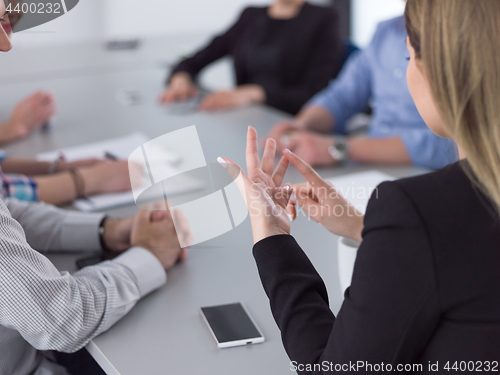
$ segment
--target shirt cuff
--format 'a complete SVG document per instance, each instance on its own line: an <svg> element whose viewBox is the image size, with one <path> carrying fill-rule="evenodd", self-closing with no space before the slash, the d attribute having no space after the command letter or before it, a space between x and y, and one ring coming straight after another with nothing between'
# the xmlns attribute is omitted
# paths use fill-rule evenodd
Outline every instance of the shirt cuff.
<svg viewBox="0 0 500 375"><path fill-rule="evenodd" d="M67 250L102 250L99 237L99 225L105 214L101 213L95 214L68 212L63 224L61 238L61 248Z"/></svg>
<svg viewBox="0 0 500 375"><path fill-rule="evenodd" d="M112 262L117 263L127 268L132 273L138 287L141 298L165 284L167 280L167 275L163 267L156 257L149 251L140 247L134 247L125 252L113 260Z"/></svg>

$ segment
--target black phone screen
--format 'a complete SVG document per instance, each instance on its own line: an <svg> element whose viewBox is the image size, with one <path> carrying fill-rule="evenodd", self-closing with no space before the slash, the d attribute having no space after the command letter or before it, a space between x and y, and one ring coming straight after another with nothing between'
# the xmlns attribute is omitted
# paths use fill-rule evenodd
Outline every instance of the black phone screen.
<svg viewBox="0 0 500 375"><path fill-rule="evenodd" d="M261 337L262 336L240 303L235 303L232 304L200 308L204 315L219 343L229 342Z"/></svg>

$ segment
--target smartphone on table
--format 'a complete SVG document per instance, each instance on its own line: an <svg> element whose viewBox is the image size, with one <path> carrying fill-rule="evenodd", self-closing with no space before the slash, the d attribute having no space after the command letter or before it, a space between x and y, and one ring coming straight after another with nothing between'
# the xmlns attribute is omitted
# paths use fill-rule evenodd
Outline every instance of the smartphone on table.
<svg viewBox="0 0 500 375"><path fill-rule="evenodd" d="M242 303L239 302L230 304L206 307L200 308L200 312L219 348L225 348L260 343L264 342L265 339L262 333Z"/></svg>

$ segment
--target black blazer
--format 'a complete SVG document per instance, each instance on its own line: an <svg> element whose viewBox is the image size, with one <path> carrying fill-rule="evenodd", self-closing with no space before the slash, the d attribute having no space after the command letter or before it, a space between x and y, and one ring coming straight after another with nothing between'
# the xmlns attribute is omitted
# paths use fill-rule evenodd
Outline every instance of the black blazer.
<svg viewBox="0 0 500 375"><path fill-rule="evenodd" d="M335 364L346 364L364 360L372 364L391 364L395 370L397 364L423 364L422 373L431 373L427 364L439 362L439 373L454 373L443 368L449 360L450 369L456 361L480 361L473 366L494 366L491 361L500 361L500 217L489 200L475 188L463 171L459 162L432 174L381 184L378 189L378 199L373 195L367 210L362 244L358 252L351 287L347 289L342 307L337 317L330 310L325 286L305 254L291 236L276 236L265 239L254 246L254 254L265 290L270 299L273 315L282 332L284 345L290 358L300 364L320 364L324 361ZM320 369L311 373L323 373ZM359 371L366 374L374 371Z"/></svg>
<svg viewBox="0 0 500 375"><path fill-rule="evenodd" d="M179 72L187 72L195 79L200 71L209 64L225 56L233 57L237 85L250 84L258 84L264 87L269 105L293 114L297 113L306 101L327 86L329 80L335 78L340 70L345 56L345 47L341 40L337 13L332 9L305 3L297 17L289 20L279 20L270 18L267 13L267 7L250 7L244 10L239 19L227 32L214 38L208 45L193 56L182 61L174 68L172 74Z"/></svg>

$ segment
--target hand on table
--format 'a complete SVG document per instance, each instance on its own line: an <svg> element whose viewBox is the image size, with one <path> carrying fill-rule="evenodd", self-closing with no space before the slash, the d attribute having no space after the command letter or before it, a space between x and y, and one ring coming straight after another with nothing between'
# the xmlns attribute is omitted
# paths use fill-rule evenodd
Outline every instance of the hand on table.
<svg viewBox="0 0 500 375"><path fill-rule="evenodd" d="M288 147L287 139L291 134L295 132L303 129L300 123L294 120L285 120L278 123L272 127L270 132L263 138L261 142L261 146L264 146L268 138L274 139L276 142L277 151L281 152Z"/></svg>
<svg viewBox="0 0 500 375"><path fill-rule="evenodd" d="M359 243L363 242L361 235L364 226L363 221L363 215L348 201L343 196L333 185L325 181L315 172L313 168L296 155L289 150L285 150L284 154L288 161L296 167L306 180L306 183L298 184L293 187L293 195L289 201L287 209L293 221L297 216L297 206L301 208L307 216L324 227L329 231L337 235L353 239Z"/></svg>
<svg viewBox="0 0 500 375"><path fill-rule="evenodd" d="M16 140L25 137L48 122L50 119L56 112L55 100L52 94L43 92L36 92L22 101L15 107L9 120L9 121L2 126L2 136L5 142Z"/></svg>
<svg viewBox="0 0 500 375"><path fill-rule="evenodd" d="M162 93L159 98L160 103L165 104L169 104L177 102L183 102L198 96L199 94L199 90L188 73L180 72L175 74L174 74L170 81L169 85Z"/></svg>
<svg viewBox="0 0 500 375"><path fill-rule="evenodd" d="M78 169L82 176L84 181L84 195L89 196L95 194L102 193L119 192L131 190L131 184L129 174L129 164L127 160L120 160L118 161L101 161L86 167L82 167ZM134 168L143 168L138 163ZM141 174L137 171L137 175Z"/></svg>
<svg viewBox="0 0 500 375"><path fill-rule="evenodd" d="M132 246L136 246L141 247L153 253L161 263L165 270L170 269L179 259L184 260L187 255L186 250L181 248L174 223L174 219L171 214L168 208L165 210L152 211L148 210L141 210L135 217L132 225L130 241Z"/></svg>
<svg viewBox="0 0 500 375"><path fill-rule="evenodd" d="M119 219L109 218L105 221L104 226L103 238L106 248L112 251L117 252L123 252L131 247L131 233L135 217L130 217L125 219Z"/></svg>
<svg viewBox="0 0 500 375"><path fill-rule="evenodd" d="M123 252L127 250L132 246L131 237L133 230L137 225L138 215L123 219L110 218L105 221L104 226L103 238L106 248L115 252ZM182 211L173 208L171 211L173 223L179 230L179 234L183 243L190 244L192 239L192 233ZM162 211L150 211L150 222L161 222L167 214ZM186 249L182 249L178 259L183 260L187 257L187 253ZM142 241L146 243L138 233L134 233L134 241L139 243ZM174 234L170 233L170 235L176 235L174 232Z"/></svg>
<svg viewBox="0 0 500 375"><path fill-rule="evenodd" d="M255 85L243 85L231 91L221 91L210 94L201 102L200 109L204 111L218 111L247 106L252 104L265 102L265 91L261 86Z"/></svg>
<svg viewBox="0 0 500 375"><path fill-rule="evenodd" d="M290 233L290 224L286 208L292 192L291 185L287 184L281 186L289 164L287 158L282 157L275 171L274 166L276 147L276 143L272 138L267 141L261 163L259 162L257 132L253 127L248 127L246 157L248 175L235 163L225 157L217 159L227 170L236 183L245 200L250 214L254 243L271 236Z"/></svg>
<svg viewBox="0 0 500 375"><path fill-rule="evenodd" d="M96 164L106 162L105 160L97 158L90 158L86 159L83 159L71 162L62 161L58 163L56 167L54 172L59 173L59 172L63 172L82 167L95 166Z"/></svg>
<svg viewBox="0 0 500 375"><path fill-rule="evenodd" d="M281 144L286 148L292 151L308 164L315 166L332 166L336 164L336 162L330 154L328 150L330 146L332 146L334 142L334 138L332 136L320 134L314 132L303 130L293 132L289 133L281 138Z"/></svg>

